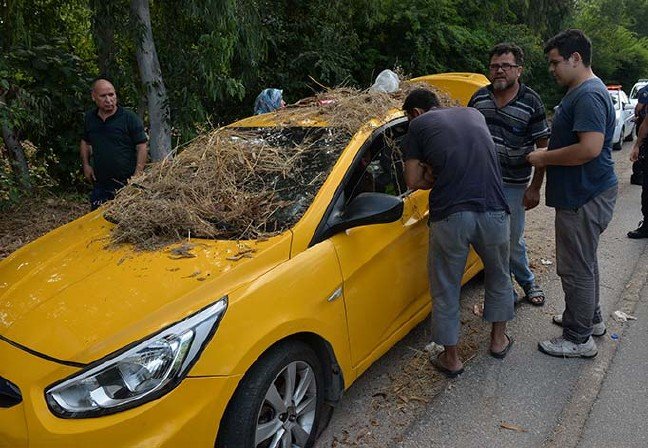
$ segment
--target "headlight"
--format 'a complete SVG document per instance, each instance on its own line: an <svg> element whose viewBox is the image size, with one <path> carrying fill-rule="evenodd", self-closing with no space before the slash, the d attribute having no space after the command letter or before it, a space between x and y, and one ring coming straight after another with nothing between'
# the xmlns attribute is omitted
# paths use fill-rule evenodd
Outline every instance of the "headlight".
<svg viewBox="0 0 648 448"><path fill-rule="evenodd" d="M179 384L197 360L200 354L213 335L227 307L228 301L226 295L216 303L144 340L131 345L107 357L92 364L79 373L49 388L45 393L47 402L52 412L59 417L70 418L89 418L114 413L146 403L167 393Z"/></svg>

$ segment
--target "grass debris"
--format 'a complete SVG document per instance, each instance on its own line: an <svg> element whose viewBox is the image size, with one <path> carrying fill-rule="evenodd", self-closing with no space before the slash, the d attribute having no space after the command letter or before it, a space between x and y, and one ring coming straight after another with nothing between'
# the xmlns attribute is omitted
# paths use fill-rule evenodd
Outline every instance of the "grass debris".
<svg viewBox="0 0 648 448"><path fill-rule="evenodd" d="M372 118L384 118L390 111L400 108L407 93L420 85L403 82L401 90L392 94L343 87L328 90L272 114L274 126L253 128L235 127L219 128L200 136L181 149L176 156L151 166L143 175L133 179L106 208L105 217L116 224L111 234L111 244L129 243L142 250L154 250L178 241L194 238L252 240L273 236L291 227L301 218L351 137ZM443 105L455 105L447 95L437 92Z"/></svg>

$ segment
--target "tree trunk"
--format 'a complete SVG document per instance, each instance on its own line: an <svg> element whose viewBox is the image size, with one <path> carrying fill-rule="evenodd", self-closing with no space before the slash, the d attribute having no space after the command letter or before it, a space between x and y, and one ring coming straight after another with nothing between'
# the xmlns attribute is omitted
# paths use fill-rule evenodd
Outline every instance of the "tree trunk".
<svg viewBox="0 0 648 448"><path fill-rule="evenodd" d="M98 50L98 63L101 75L112 77L116 68L115 41L115 22L114 18L116 14L114 2L108 2L100 0L92 0L89 7L92 11L92 30Z"/></svg>
<svg viewBox="0 0 648 448"><path fill-rule="evenodd" d="M136 55L141 79L147 95L150 126L150 152L152 160L157 161L166 157L171 152L170 111L167 95L153 38L148 0L131 0L131 10L138 26L139 36L136 48Z"/></svg>
<svg viewBox="0 0 648 448"><path fill-rule="evenodd" d="M2 135L7 156L10 162L10 163L14 177L20 186L26 191L31 191L32 187L31 185L28 166L24 151L22 146L16 135L15 131L7 124L2 124Z"/></svg>

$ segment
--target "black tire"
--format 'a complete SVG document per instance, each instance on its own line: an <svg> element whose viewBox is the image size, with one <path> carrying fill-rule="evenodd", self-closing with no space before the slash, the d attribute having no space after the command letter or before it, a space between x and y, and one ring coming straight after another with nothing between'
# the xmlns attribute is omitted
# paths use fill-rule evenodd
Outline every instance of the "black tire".
<svg viewBox="0 0 648 448"><path fill-rule="evenodd" d="M633 141L634 139L634 133L632 132L630 132L627 137L622 141L624 141L628 142L629 141Z"/></svg>
<svg viewBox="0 0 648 448"><path fill-rule="evenodd" d="M217 448L267 448L274 438L290 437L294 446L308 448L313 445L318 434L318 429L323 425L321 419L326 416L324 402L324 380L320 362L314 351L306 344L300 341L287 341L273 347L263 354L244 376L228 406L222 420L216 443ZM292 405L287 407L284 412L279 411L266 397L273 387L285 405L285 394L290 388L295 392L288 395L299 396L300 385L306 388L302 399L297 403L291 399ZM257 429L261 434L264 424L273 427L266 433L273 433L270 437L256 444ZM295 388L287 387L286 382L294 366ZM307 412L299 413L302 405Z"/></svg>

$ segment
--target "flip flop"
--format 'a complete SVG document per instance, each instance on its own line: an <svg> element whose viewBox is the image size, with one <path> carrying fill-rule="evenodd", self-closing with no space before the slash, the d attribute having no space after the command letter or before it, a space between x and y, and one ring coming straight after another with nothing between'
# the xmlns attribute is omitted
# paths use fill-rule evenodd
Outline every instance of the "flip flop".
<svg viewBox="0 0 648 448"><path fill-rule="evenodd" d="M509 342L503 350L499 352L496 352L492 350L489 350L490 355L495 358L498 359L504 359L507 355L514 342L514 339L507 334L505 334L505 335Z"/></svg>
<svg viewBox="0 0 648 448"><path fill-rule="evenodd" d="M439 358L446 351L443 351L433 358L429 358L431 363L436 370L443 374L448 378L455 378L464 372L464 367L456 370L452 370L445 367L441 362Z"/></svg>
<svg viewBox="0 0 648 448"><path fill-rule="evenodd" d="M538 306L539 307L545 305L545 295L542 289L535 285L531 287L526 291L525 290L525 295L524 299L534 306ZM534 299L541 299L542 300L536 300Z"/></svg>

